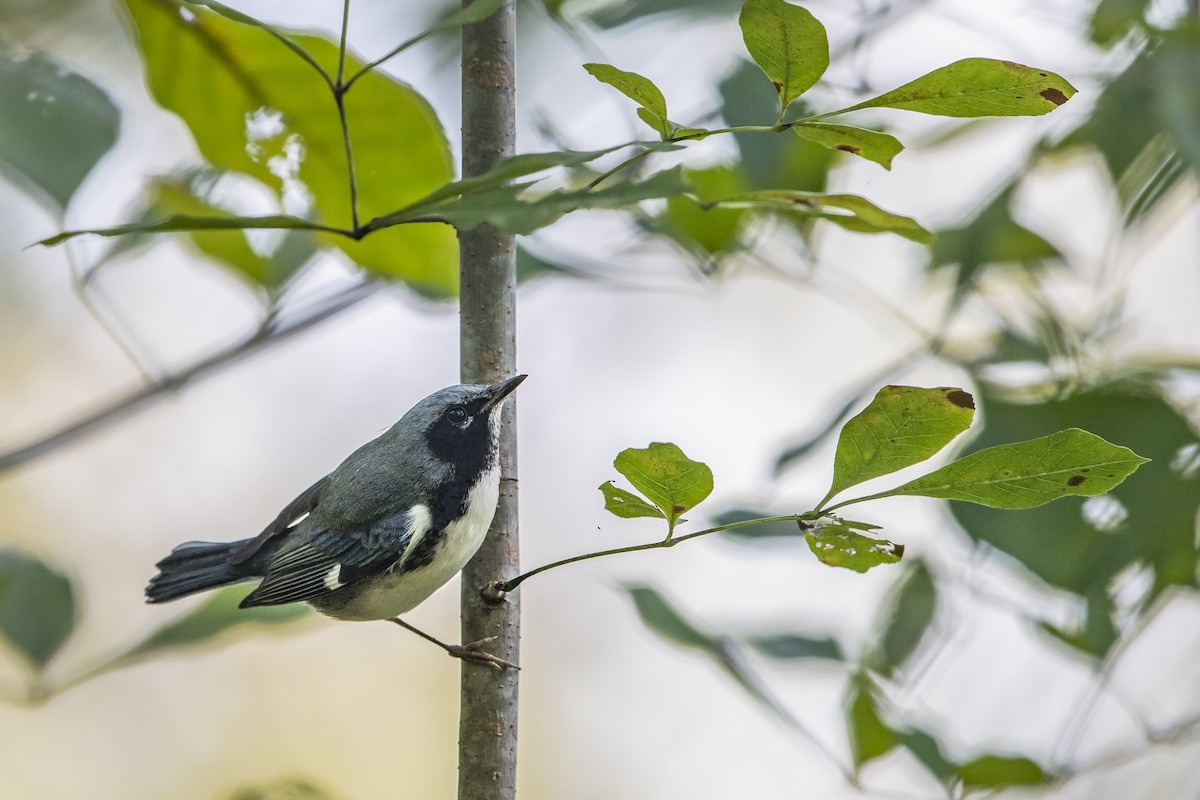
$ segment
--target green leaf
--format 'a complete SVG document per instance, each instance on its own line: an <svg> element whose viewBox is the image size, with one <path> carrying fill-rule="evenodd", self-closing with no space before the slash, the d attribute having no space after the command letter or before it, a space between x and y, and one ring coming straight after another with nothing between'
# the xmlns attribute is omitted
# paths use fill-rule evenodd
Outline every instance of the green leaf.
<svg viewBox="0 0 1200 800"><path fill-rule="evenodd" d="M935 237L913 219L885 211L864 198L856 195L844 194L829 195L789 190L758 190L729 196L711 204L719 207L760 209L829 221L851 231L862 233L890 232L922 244L930 244Z"/></svg>
<svg viewBox="0 0 1200 800"><path fill-rule="evenodd" d="M882 721L879 711L876 686L864 672L858 672L851 680L845 704L845 715L852 759L856 768L891 751L899 743L897 732Z"/></svg>
<svg viewBox="0 0 1200 800"><path fill-rule="evenodd" d="M744 42L750 55L774 85L779 96L780 119L789 105L813 86L829 67L829 46L825 28L807 9L778 0L746 0L739 17Z"/></svg>
<svg viewBox="0 0 1200 800"><path fill-rule="evenodd" d="M206 161L219 168L243 173L278 189L291 216L305 216L307 203L320 223L333 228L352 227L345 147L332 93L322 77L268 31L172 0L124 0L135 25L150 88L155 100L184 119ZM415 90L377 70L364 74L344 97L356 167L359 212L363 220L418 200L452 179L453 169L449 145L432 108ZM457 292L457 243L453 231L441 225L416 225L379 233L360 241L322 233L318 240L343 250L351 259L376 274L403 280L426 295L451 296ZM290 38L329 74L337 73L338 47L334 42L313 36L294 35ZM346 66L349 74L361 67L361 60L348 56Z"/></svg>
<svg viewBox="0 0 1200 800"><path fill-rule="evenodd" d="M1068 430L1025 442L998 446L979 451L886 493L881 496L912 495L964 501L1002 509L1027 509L1070 495L1092 496L1107 493L1148 460L1126 448L1112 444L1093 434L1077 429Z"/></svg>
<svg viewBox="0 0 1200 800"><path fill-rule="evenodd" d="M1010 786L1036 786L1047 782L1051 777L1036 763L1025 757L990 755L983 755L961 766L957 774L967 788L996 788Z"/></svg>
<svg viewBox="0 0 1200 800"><path fill-rule="evenodd" d="M896 590L884 605L889 611L871 664L872 668L888 676L904 664L916 649L933 621L937 606L936 588L931 573L923 561L910 562Z"/></svg>
<svg viewBox="0 0 1200 800"><path fill-rule="evenodd" d="M1051 586L1074 593L1087 601L1086 620L1068 634L1072 644L1091 654L1105 654L1116 639L1109 594L1117 576L1130 569L1148 569L1154 580L1143 607L1154 607L1154 600L1175 587L1195 587L1200 563L1200 545L1196 535L1200 498L1196 480L1175 468L1180 453L1195 445L1197 433L1173 400L1165 399L1154 385L1119 381L1064 397L1056 396L1031 403L1028 396L1015 397L983 382L977 399L984 428L968 447L969 452L1078 425L1152 459L1102 500L1128 514L1118 531L1098 529L1086 512L1093 501L1067 499L1024 511L1003 511L966 503L950 503L949 511L972 539L1006 555L1021 575L1034 575Z"/></svg>
<svg viewBox="0 0 1200 800"><path fill-rule="evenodd" d="M890 385L881 389L865 409L846 423L840 433L835 457L832 484L819 509L836 495L850 487L924 461L936 454L970 426L974 415L974 398L962 389L953 387L925 388Z"/></svg>
<svg viewBox="0 0 1200 800"><path fill-rule="evenodd" d="M635 518L646 517L665 518L664 514L657 508L647 503L641 498L630 492L616 486L609 480L598 487L605 499L605 509L616 516L623 518Z"/></svg>
<svg viewBox="0 0 1200 800"><path fill-rule="evenodd" d="M1192 20L1182 22L1175 28L1166 32L1154 58L1157 110L1163 127L1172 140L1174 147L1195 172L1200 173L1200 94L1196 90L1196 80L1200 73L1200 23Z"/></svg>
<svg viewBox="0 0 1200 800"><path fill-rule="evenodd" d="M566 189L526 199L523 194L532 184L518 184L467 194L450 201L429 204L423 202L375 219L363 227L372 230L419 221L436 219L447 223L460 230L469 230L485 222L519 235L527 235L576 210L610 208L623 209L645 200L667 197L687 191L689 187L684 178L681 166L651 176L641 182L618 182L596 189Z"/></svg>
<svg viewBox="0 0 1200 800"><path fill-rule="evenodd" d="M1090 23L1090 36L1093 42L1103 45L1111 45L1126 34L1143 26L1145 13L1150 4L1150 0L1100 0L1093 13Z"/></svg>
<svg viewBox="0 0 1200 800"><path fill-rule="evenodd" d="M0 635L29 661L36 670L42 671L67 640L75 628L77 612L72 584L67 577L34 558L14 551L0 551Z"/></svg>
<svg viewBox="0 0 1200 800"><path fill-rule="evenodd" d="M637 111L639 117L665 140L671 137L674 127L668 119L666 102L662 93L652 81L636 73L623 71L607 64L590 63L583 65L584 69L599 81L611 86L640 105Z"/></svg>
<svg viewBox="0 0 1200 800"><path fill-rule="evenodd" d="M846 152L874 162L890 170L893 158L905 148L895 137L885 133L846 125L811 122L794 125L791 129L800 137L829 149Z"/></svg>
<svg viewBox="0 0 1200 800"><path fill-rule="evenodd" d="M47 57L38 53L17 55L0 46L0 161L0 169L17 178L20 184L61 215L93 166L116 142L120 120L119 110L98 86Z"/></svg>
<svg viewBox="0 0 1200 800"><path fill-rule="evenodd" d="M133 234L203 231L229 231L255 229L292 229L331 232L335 230L300 218L284 215L272 215L252 217L220 216L195 216L176 214L157 221L139 222L106 228L66 231L36 242L39 246L54 246L75 237L88 234L111 237Z"/></svg>
<svg viewBox="0 0 1200 800"><path fill-rule="evenodd" d="M667 233L679 243L699 249L705 256L711 256L737 245L738 234L745 211L741 209L725 209L706 207L704 202L745 190L746 186L740 170L729 166L714 166L701 169L685 170L686 181L692 186L699 201L682 194L668 197L665 210L659 219Z"/></svg>
<svg viewBox="0 0 1200 800"><path fill-rule="evenodd" d="M713 638L699 630L679 612L656 590L646 586L631 585L624 587L629 593L644 624L657 634L684 647L711 651L714 644Z"/></svg>
<svg viewBox="0 0 1200 800"><path fill-rule="evenodd" d="M981 58L969 58L942 67L894 90L835 113L841 113L868 108L893 108L947 117L1024 116L1042 115L1054 110L1072 97L1076 91L1065 79L1054 73L1010 62Z"/></svg>
<svg viewBox="0 0 1200 800"><path fill-rule="evenodd" d="M829 566L840 567L863 573L878 565L899 562L904 554L904 545L896 544L886 540L865 536L856 531L863 529L863 524L834 518L826 520L814 528L805 530L805 537L810 549L821 562Z"/></svg>
<svg viewBox="0 0 1200 800"><path fill-rule="evenodd" d="M311 612L303 605L293 604L239 609L238 605L247 593L244 587L227 587L211 593L201 604L182 616L163 626L122 656L122 660L132 660L165 651L202 644L231 629L248 626L268 626L281 624L311 616Z"/></svg>
<svg viewBox="0 0 1200 800"><path fill-rule="evenodd" d="M937 739L925 731L909 729L897 732L899 743L908 750L935 776L944 782L956 774L958 766L946 758Z"/></svg>
<svg viewBox="0 0 1200 800"><path fill-rule="evenodd" d="M813 637L796 634L774 634L749 637L747 642L765 656L778 660L822 659L840 661L845 659L838 642L830 637Z"/></svg>
<svg viewBox="0 0 1200 800"><path fill-rule="evenodd" d="M505 158L484 174L448 183L420 200L417 205L429 205L460 196L505 186L511 180L558 167L578 166L592 161L626 145L594 151L562 151L522 154Z"/></svg>
<svg viewBox="0 0 1200 800"><path fill-rule="evenodd" d="M660 509L673 527L682 515L705 499L713 490L713 474L706 464L688 459L677 445L654 442L645 449L625 449L614 460L615 468Z"/></svg>
<svg viewBox="0 0 1200 800"><path fill-rule="evenodd" d="M724 532L724 535L746 541L783 538L798 539L804 532L791 520L777 520L756 525L736 528ZM731 509L715 515L714 522L718 525L726 525L774 516L774 514L743 509Z"/></svg>

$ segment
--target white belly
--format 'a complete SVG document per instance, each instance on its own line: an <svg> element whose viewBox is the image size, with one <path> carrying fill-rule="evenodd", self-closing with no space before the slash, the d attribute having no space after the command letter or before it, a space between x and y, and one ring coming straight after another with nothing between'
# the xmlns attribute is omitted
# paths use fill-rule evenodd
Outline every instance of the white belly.
<svg viewBox="0 0 1200 800"><path fill-rule="evenodd" d="M365 582L360 591L348 593L344 590L313 599L312 604L327 615L346 620L377 620L393 618L411 610L447 582L465 566L481 545L494 517L499 495L499 465L483 474L468 495L467 510L463 517L446 527L443 540L438 547L431 562L410 572L401 572L398 567L378 577ZM413 546L419 537L414 536Z"/></svg>

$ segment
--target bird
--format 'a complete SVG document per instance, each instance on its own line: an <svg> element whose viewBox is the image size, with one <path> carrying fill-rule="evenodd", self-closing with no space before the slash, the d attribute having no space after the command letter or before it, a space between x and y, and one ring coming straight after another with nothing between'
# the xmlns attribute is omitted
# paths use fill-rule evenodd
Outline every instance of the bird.
<svg viewBox="0 0 1200 800"><path fill-rule="evenodd" d="M417 403L392 427L348 456L342 463L295 498L256 537L228 542L185 542L156 564L158 570L145 589L147 603L162 603L226 585L258 579L260 583L239 603L241 608L303 602L338 620L392 620L456 655L511 666L478 650L478 645L447 645L399 620L462 569L482 544L497 509L500 479L499 442L503 402L527 376L519 374L492 385L461 384L440 389Z"/></svg>

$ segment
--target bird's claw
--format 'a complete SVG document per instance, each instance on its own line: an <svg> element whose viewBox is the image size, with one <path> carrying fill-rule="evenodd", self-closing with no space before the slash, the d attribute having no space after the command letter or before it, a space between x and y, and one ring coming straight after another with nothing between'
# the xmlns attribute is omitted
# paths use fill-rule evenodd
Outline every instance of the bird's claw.
<svg viewBox="0 0 1200 800"><path fill-rule="evenodd" d="M498 637L492 636L468 644L447 646L447 651L450 656L464 660L487 665L497 670L520 669L516 665L482 649Z"/></svg>

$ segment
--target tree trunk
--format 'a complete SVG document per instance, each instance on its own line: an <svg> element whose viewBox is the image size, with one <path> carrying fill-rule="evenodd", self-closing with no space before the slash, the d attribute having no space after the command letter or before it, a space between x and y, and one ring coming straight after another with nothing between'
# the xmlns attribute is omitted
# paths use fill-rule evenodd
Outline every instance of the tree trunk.
<svg viewBox="0 0 1200 800"><path fill-rule="evenodd" d="M487 225L460 234L460 329L462 381L469 383L494 383L515 373L515 237ZM462 28L462 176L479 175L515 151L514 0L509 0L487 20ZM462 661L461 672L459 763L459 800L513 800L515 792L518 671L499 671L481 664ZM464 570L462 581L462 642L469 643L495 636L486 650L510 662L518 663L519 607L516 594L496 606L483 597L482 588L518 573L515 398L506 403L500 451L501 483L499 504L492 527L481 549Z"/></svg>

